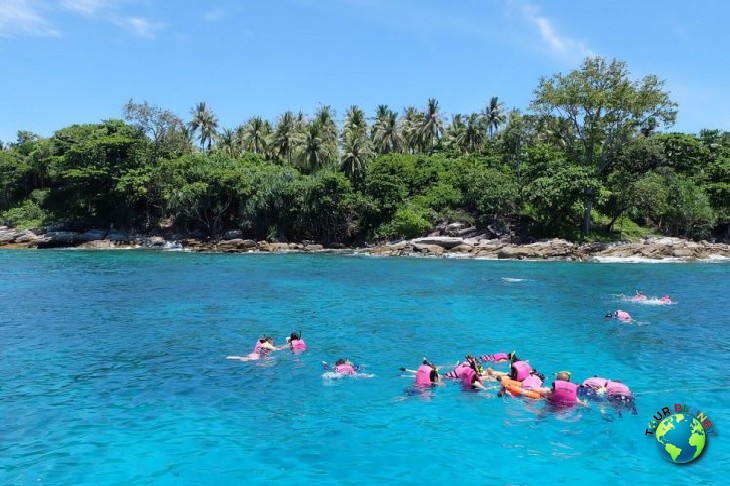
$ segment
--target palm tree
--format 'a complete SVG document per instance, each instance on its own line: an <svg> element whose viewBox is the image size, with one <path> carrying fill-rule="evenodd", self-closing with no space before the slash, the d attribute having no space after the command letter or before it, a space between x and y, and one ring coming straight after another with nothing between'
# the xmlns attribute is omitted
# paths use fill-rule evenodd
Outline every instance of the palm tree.
<svg viewBox="0 0 730 486"><path fill-rule="evenodd" d="M195 132L200 131L199 138L201 145L201 150L204 149L207 141L207 150L210 151L212 143L217 135L216 131L218 124L218 120L208 109L205 102L199 102L193 110L190 111L193 117L189 124L191 131L191 135L194 136Z"/></svg>
<svg viewBox="0 0 730 486"><path fill-rule="evenodd" d="M338 131L335 119L335 113L331 106L327 105L322 105L317 111L314 118L314 123L318 124L321 129L321 135L324 141L335 146L337 145Z"/></svg>
<svg viewBox="0 0 730 486"><path fill-rule="evenodd" d="M380 154L391 153L399 153L403 151L405 146L405 140L400 130L396 113L388 109L386 105L380 105L373 128L372 139L375 151ZM385 108L381 112L381 107Z"/></svg>
<svg viewBox="0 0 730 486"><path fill-rule="evenodd" d="M231 157L236 157L240 154L237 148L237 142L236 131L226 128L221 132L218 145L219 149L223 151L227 155Z"/></svg>
<svg viewBox="0 0 730 486"><path fill-rule="evenodd" d="M404 112L402 124L402 133L406 143L406 147L409 153L416 153L422 149L422 142L420 137L419 128L424 115L412 106L404 108Z"/></svg>
<svg viewBox="0 0 730 486"><path fill-rule="evenodd" d="M506 120L506 116L504 112L504 107L503 103L499 102L498 97L492 97L489 104L484 111L484 115L486 122L486 127L488 131L490 140L493 136L493 135Z"/></svg>
<svg viewBox="0 0 730 486"><path fill-rule="evenodd" d="M273 140L272 142L274 150L281 159L291 165L294 148L298 143L301 138L298 128L298 121L293 112L288 111L281 116L272 136Z"/></svg>
<svg viewBox="0 0 730 486"><path fill-rule="evenodd" d="M356 132L363 135L367 133L367 121L363 110L356 105L352 105L347 111L345 118L343 129L343 140L346 133Z"/></svg>
<svg viewBox="0 0 730 486"><path fill-rule="evenodd" d="M256 154L262 154L266 152L268 142L271 132L271 126L268 121L259 116L252 116L241 129L241 140L244 150L252 152Z"/></svg>
<svg viewBox="0 0 730 486"><path fill-rule="evenodd" d="M486 135L485 125L486 126L484 117L477 113L472 113L468 117L462 133L461 134L457 144L461 148L462 153L471 154L481 152L484 147Z"/></svg>
<svg viewBox="0 0 730 486"><path fill-rule="evenodd" d="M459 114L454 114L450 125L444 131L444 138L448 147L457 151L462 152L461 148L459 146L459 142L465 129L463 115Z"/></svg>
<svg viewBox="0 0 730 486"><path fill-rule="evenodd" d="M372 147L372 143L364 133L361 133L356 130L344 132L342 147L342 155L340 163L341 168L350 181L354 183L362 179L365 173L368 163L375 155Z"/></svg>
<svg viewBox="0 0 730 486"><path fill-rule="evenodd" d="M315 121L309 123L305 129L303 138L299 142L296 148L296 161L301 168L307 171L315 171L331 164L336 160L336 145L331 144L326 138L327 137L322 126Z"/></svg>
<svg viewBox="0 0 730 486"><path fill-rule="evenodd" d="M430 98L427 103L427 107L419 127L418 126L419 137L422 147L426 148L431 152L437 143L443 132L443 122L438 111L439 110L438 101L434 98Z"/></svg>

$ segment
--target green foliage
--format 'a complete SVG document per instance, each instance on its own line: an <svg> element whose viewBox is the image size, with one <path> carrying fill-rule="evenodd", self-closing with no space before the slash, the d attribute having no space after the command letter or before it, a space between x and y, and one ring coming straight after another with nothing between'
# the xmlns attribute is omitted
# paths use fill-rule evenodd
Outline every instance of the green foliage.
<svg viewBox="0 0 730 486"><path fill-rule="evenodd" d="M244 170L244 164L229 158L221 153L188 155L163 163L160 168L163 178L162 195L168 212L176 219L194 223L215 239L221 235L225 229L235 222L235 216L239 209L254 192L252 180Z"/></svg>
<svg viewBox="0 0 730 486"><path fill-rule="evenodd" d="M596 197L601 186L595 175L595 171L591 168L571 165L566 165L556 169L553 173L537 178L526 187L526 198L531 210L531 214L540 226L540 231L547 235L560 235L569 230L569 226L575 226L580 217L580 210L588 188L592 197Z"/></svg>
<svg viewBox="0 0 730 486"><path fill-rule="evenodd" d="M321 171L313 176L305 177L289 186L292 203L290 210L293 214L294 226L294 237L298 239L306 238L326 242L337 242L349 240L357 233L363 207L363 200L354 194L350 182L342 173L335 171Z"/></svg>
<svg viewBox="0 0 730 486"><path fill-rule="evenodd" d="M45 225L49 222L47 213L41 208L43 201L47 195L47 191L35 190L30 197L24 200L17 206L0 213L0 219L5 225L19 229L39 228Z"/></svg>
<svg viewBox="0 0 730 486"><path fill-rule="evenodd" d="M432 223L428 220L428 211L422 208L415 206L407 206L397 210L392 220L378 228L375 234L376 238L386 239L405 238L409 239L422 236L432 227Z"/></svg>
<svg viewBox="0 0 730 486"><path fill-rule="evenodd" d="M466 208L475 211L485 223L494 220L503 222L508 220L516 213L517 207L518 187L514 175L509 170L501 170L479 166L472 166L461 172L460 185L464 193L464 201Z"/></svg>

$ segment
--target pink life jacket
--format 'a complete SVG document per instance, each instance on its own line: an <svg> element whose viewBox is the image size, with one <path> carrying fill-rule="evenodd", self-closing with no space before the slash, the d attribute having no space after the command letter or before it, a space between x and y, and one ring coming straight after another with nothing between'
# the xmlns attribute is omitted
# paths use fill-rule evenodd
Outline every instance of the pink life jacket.
<svg viewBox="0 0 730 486"><path fill-rule="evenodd" d="M661 297L661 301L665 303L670 303L671 301L671 300L670 296L666 295Z"/></svg>
<svg viewBox="0 0 730 486"><path fill-rule="evenodd" d="M525 361L516 361L511 365L515 372L513 378L514 380L518 381L522 381L529 376L532 369L529 364Z"/></svg>
<svg viewBox="0 0 730 486"><path fill-rule="evenodd" d="M291 350L295 352L298 351L302 351L306 350L306 343L301 339L297 340L294 340L290 341L290 346Z"/></svg>
<svg viewBox="0 0 730 486"><path fill-rule="evenodd" d="M578 402L577 393L578 386L577 384L561 380L557 380L553 382L553 389L549 398L551 402L562 404L572 404Z"/></svg>
<svg viewBox="0 0 730 486"><path fill-rule="evenodd" d="M627 386L622 383L613 381L608 381L606 385L606 392L608 397L618 396L631 397L633 396L630 390Z"/></svg>
<svg viewBox="0 0 730 486"><path fill-rule="evenodd" d="M415 378L415 385L421 387L427 387L432 385L431 377L431 373L434 369L424 364L420 366L417 370Z"/></svg>
<svg viewBox="0 0 730 486"><path fill-rule="evenodd" d="M490 355L486 355L480 356L480 360L484 362L488 362L492 361L497 362L505 361L509 359L509 355L506 353L497 353Z"/></svg>
<svg viewBox="0 0 730 486"><path fill-rule="evenodd" d="M356 374L356 372L352 366L348 364L341 364L334 367L334 371L337 373L343 374L352 375Z"/></svg>
<svg viewBox="0 0 730 486"><path fill-rule="evenodd" d="M271 350L262 346L263 343L259 340L257 340L256 344L253 351L253 354L263 355L267 355Z"/></svg>
<svg viewBox="0 0 730 486"><path fill-rule="evenodd" d="M478 377L475 371L470 367L461 367L462 371L461 376L462 385L466 388L470 389L474 387L473 386L474 381L478 381Z"/></svg>
<svg viewBox="0 0 730 486"><path fill-rule="evenodd" d="M597 390L605 387L608 381L607 379L600 377L592 377L585 380L582 384L583 386L588 387L594 390Z"/></svg>
<svg viewBox="0 0 730 486"><path fill-rule="evenodd" d="M528 390L534 390L543 386L543 382L537 375L531 374L522 381L522 388Z"/></svg>
<svg viewBox="0 0 730 486"><path fill-rule="evenodd" d="M631 320L631 316L626 312L622 310L618 310L617 309L616 314L617 319L625 321Z"/></svg>

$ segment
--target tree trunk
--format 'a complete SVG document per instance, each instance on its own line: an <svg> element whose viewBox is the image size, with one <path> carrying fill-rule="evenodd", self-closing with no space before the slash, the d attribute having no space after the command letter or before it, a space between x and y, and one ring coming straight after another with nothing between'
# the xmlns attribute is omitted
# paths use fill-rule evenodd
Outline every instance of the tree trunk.
<svg viewBox="0 0 730 486"><path fill-rule="evenodd" d="M585 195L584 203L583 226L582 228L584 236L586 236L590 233L592 226L592 218L591 214L592 212L592 208L591 191L586 188Z"/></svg>

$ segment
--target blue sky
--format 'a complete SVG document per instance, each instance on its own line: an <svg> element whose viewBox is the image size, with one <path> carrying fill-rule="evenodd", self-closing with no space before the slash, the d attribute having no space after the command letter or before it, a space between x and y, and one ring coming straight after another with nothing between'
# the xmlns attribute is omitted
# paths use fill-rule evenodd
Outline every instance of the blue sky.
<svg viewBox="0 0 730 486"><path fill-rule="evenodd" d="M331 105L340 118L351 104L359 105L371 116L379 103L400 111L410 105L424 108L428 98L436 98L447 121L452 114L478 111L495 95L509 108L527 109L540 77L577 69L585 56L594 55L626 61L633 79L656 73L679 106L679 116L673 130L694 133L705 127L730 130L729 34L730 2L706 0L693 2L670 0L601 1L543 0L0 0L0 90L3 98L0 113L0 141L15 141L17 130L30 130L48 138L55 130L77 123L93 123L122 116L122 105L131 98L166 108L188 121L194 104L204 100L219 119L220 128L234 128L256 114L274 121L286 109L311 114L322 104Z"/></svg>

